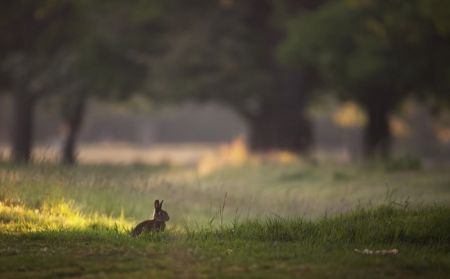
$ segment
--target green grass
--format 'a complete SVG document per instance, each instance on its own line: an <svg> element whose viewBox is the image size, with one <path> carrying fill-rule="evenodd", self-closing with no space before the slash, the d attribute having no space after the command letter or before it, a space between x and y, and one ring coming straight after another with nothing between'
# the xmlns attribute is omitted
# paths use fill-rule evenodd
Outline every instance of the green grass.
<svg viewBox="0 0 450 279"><path fill-rule="evenodd" d="M68 168L45 165L26 167L0 166L0 278L152 278L156 277L189 278L272 278L445 278L450 270L450 210L449 175L446 169L422 169L394 171L375 166L343 166L296 164L289 165L264 164L256 166L224 169L205 177L199 177L189 170L152 167L83 166ZM129 231L136 222L150 215L153 198L165 199L166 208L171 216L167 231L159 234L148 234L136 239L128 237ZM367 255L354 252L366 248L371 250L398 249L398 255Z"/></svg>

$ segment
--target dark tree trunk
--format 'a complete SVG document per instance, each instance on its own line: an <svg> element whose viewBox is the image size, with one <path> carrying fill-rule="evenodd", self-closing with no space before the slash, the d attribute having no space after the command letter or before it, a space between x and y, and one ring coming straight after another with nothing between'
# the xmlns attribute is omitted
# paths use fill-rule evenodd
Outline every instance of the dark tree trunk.
<svg viewBox="0 0 450 279"><path fill-rule="evenodd" d="M62 157L61 159L63 164L72 165L76 163L76 143L78 136L82 123L85 110L86 102L86 96L77 96L68 102L63 113L64 129L64 140L62 148Z"/></svg>
<svg viewBox="0 0 450 279"><path fill-rule="evenodd" d="M283 149L299 153L303 153L308 151L312 143L312 127L306 112L306 107L313 80L308 73L290 69L284 69L278 71L277 85L278 91L266 96L259 112L250 122L250 137L249 142L252 149L256 151L261 151L273 149Z"/></svg>
<svg viewBox="0 0 450 279"><path fill-rule="evenodd" d="M250 5L247 23L258 46L260 58L259 67L265 70L271 78L271 85L264 89L267 93L259 95L261 99L258 109L251 116L247 117L250 131L249 144L251 149L257 151L264 151L278 149L288 150L298 153L307 152L312 142L312 132L311 125L305 110L310 91L314 81L307 72L296 69L291 69L279 64L275 56L276 48L283 37L283 29L272 22L276 8L273 1L263 0L253 0L245 3ZM295 4L293 0L289 4Z"/></svg>
<svg viewBox="0 0 450 279"><path fill-rule="evenodd" d="M13 96L13 116L14 114L12 129L12 161L16 163L27 163L31 157L33 138L33 131L34 127L33 118L35 107L35 98L26 92L20 91L22 92L16 92Z"/></svg>
<svg viewBox="0 0 450 279"><path fill-rule="evenodd" d="M393 105L391 100L384 98L383 94L375 95L363 103L368 116L368 122L365 128L364 137L364 145L366 156L371 157L379 156L385 158L389 156L390 152L392 137L389 125L389 115Z"/></svg>
<svg viewBox="0 0 450 279"><path fill-rule="evenodd" d="M264 112L250 121L250 136L249 140L250 148L255 151L263 151L280 149L287 150L299 153L308 151L312 141L311 126L309 120L305 117L304 112L302 107L298 107L296 111L284 111L286 110L268 111Z"/></svg>

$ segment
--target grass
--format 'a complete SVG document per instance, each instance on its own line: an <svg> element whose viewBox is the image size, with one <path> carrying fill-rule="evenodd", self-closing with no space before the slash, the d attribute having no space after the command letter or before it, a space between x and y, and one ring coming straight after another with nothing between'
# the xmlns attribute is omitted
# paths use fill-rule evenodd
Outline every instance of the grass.
<svg viewBox="0 0 450 279"><path fill-rule="evenodd" d="M350 166L315 165L303 163L285 164L268 163L259 165L223 169L206 176L199 176L190 170L142 166L82 166L71 168L44 165L19 167L6 165L0 166L0 278L156 278L160 277L211 278L294 278L445 278L450 270L450 195L448 187L450 178L446 169L385 170L383 166L354 165ZM159 234L148 234L136 239L128 237L130 230L135 223L149 216L153 198L165 199L166 208L171 216L167 231ZM396 248L400 252L396 255L368 255L357 253L355 249L383 250Z"/></svg>

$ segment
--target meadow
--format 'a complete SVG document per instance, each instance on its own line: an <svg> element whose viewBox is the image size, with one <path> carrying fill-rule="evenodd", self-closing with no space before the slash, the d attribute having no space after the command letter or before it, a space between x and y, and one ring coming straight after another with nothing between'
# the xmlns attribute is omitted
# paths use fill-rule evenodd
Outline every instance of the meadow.
<svg viewBox="0 0 450 279"><path fill-rule="evenodd" d="M274 159L236 160L207 167L208 160L197 166L146 165L137 163L132 165L84 165L68 167L45 163L27 166L14 166L4 163L0 165L0 278L160 278L164 277L181 278L296 278L445 278L450 270L450 168L446 166L420 166L407 160L387 163L370 163L336 164L293 159L280 154ZM171 218L164 233L144 235L136 239L129 237L130 230L136 223L151 216L154 199L162 199Z"/></svg>

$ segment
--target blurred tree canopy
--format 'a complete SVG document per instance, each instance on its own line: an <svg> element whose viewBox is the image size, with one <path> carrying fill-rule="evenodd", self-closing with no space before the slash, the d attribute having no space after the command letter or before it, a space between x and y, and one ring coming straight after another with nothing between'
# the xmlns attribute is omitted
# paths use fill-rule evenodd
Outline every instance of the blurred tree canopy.
<svg viewBox="0 0 450 279"><path fill-rule="evenodd" d="M64 123L65 140L62 150L62 159L64 163L73 164L75 160L75 141L80 129L87 99L93 96L105 99L124 99L141 89L147 76L147 56L157 53L161 50L159 35L162 29L161 22L161 12L162 6L156 1L148 1L136 0L125 3L121 1L91 1L77 2L81 10L79 21L79 27L83 30L76 43L70 46L71 70L66 76L66 88L58 94L62 119Z"/></svg>
<svg viewBox="0 0 450 279"><path fill-rule="evenodd" d="M230 1L183 1L172 24L169 47L166 53L161 59L153 74L157 77L153 83L152 89L172 101L191 99L216 101L225 104L240 114L247 122L250 131L249 144L254 150L287 149L294 151L306 151L312 142L312 132L308 117L305 112L310 92L317 82L311 72L301 69L281 65L275 57L275 50L285 33L285 20L297 10L312 8L320 2L284 0L280 1L266 0Z"/></svg>
<svg viewBox="0 0 450 279"><path fill-rule="evenodd" d="M161 48L157 43L157 36L148 36L160 30L160 12L162 8L158 1L101 1L65 0L61 1L47 0L34 1L18 0L6 0L2 4L0 28L1 34L1 51L2 91L9 91L14 99L14 121L12 135L12 150L13 160L17 162L25 162L30 159L33 137L33 117L36 101L44 97L55 96L59 99L62 120L65 124L66 137L63 149L63 162L74 163L74 144L81 122L87 97L94 95L104 98L123 98L137 90L147 75L146 55L157 52Z"/></svg>
<svg viewBox="0 0 450 279"><path fill-rule="evenodd" d="M36 102L44 98L55 100L65 127L65 141L62 151L62 160L67 163L75 162L75 142L81 126L87 100L91 97L120 100L137 93L142 94L159 103L190 101L215 101L226 105L238 112L248 123L250 146L255 150L284 149L305 153L314 141L306 108L317 91L333 92L341 98L355 100L367 111L368 119L365 136L367 154L388 154L391 138L388 117L406 97L414 96L435 107L448 107L450 99L450 3L439 0L384 1L366 0L242 0L168 0L164 1L152 0L3 0L0 12L0 92L10 94L14 100L14 120L12 135L13 160L17 162L29 161L33 138L33 115Z"/></svg>
<svg viewBox="0 0 450 279"><path fill-rule="evenodd" d="M278 49L278 55L285 63L293 65L306 65L314 69L320 76L327 86L344 98L350 98L360 103L368 113L368 122L365 135L366 149L368 153L388 154L391 137L388 120L389 115L405 97L413 95L423 98L435 104L448 104L450 89L450 28L450 6L448 1L425 1L421 0L409 1L392 0L386 1L346 0L348 1L328 1L317 9L300 14L290 22L288 35Z"/></svg>
<svg viewBox="0 0 450 279"><path fill-rule="evenodd" d="M3 88L13 93L14 103L14 121L12 135L12 152L13 160L19 162L27 161L31 153L31 144L33 140L33 116L36 99L44 94L57 85L56 81L63 70L57 60L61 57L61 49L76 36L76 21L73 20L76 13L76 8L71 1L45 1L7 0L2 2L2 7L0 17L1 42L0 47L1 70L4 77L2 82Z"/></svg>

